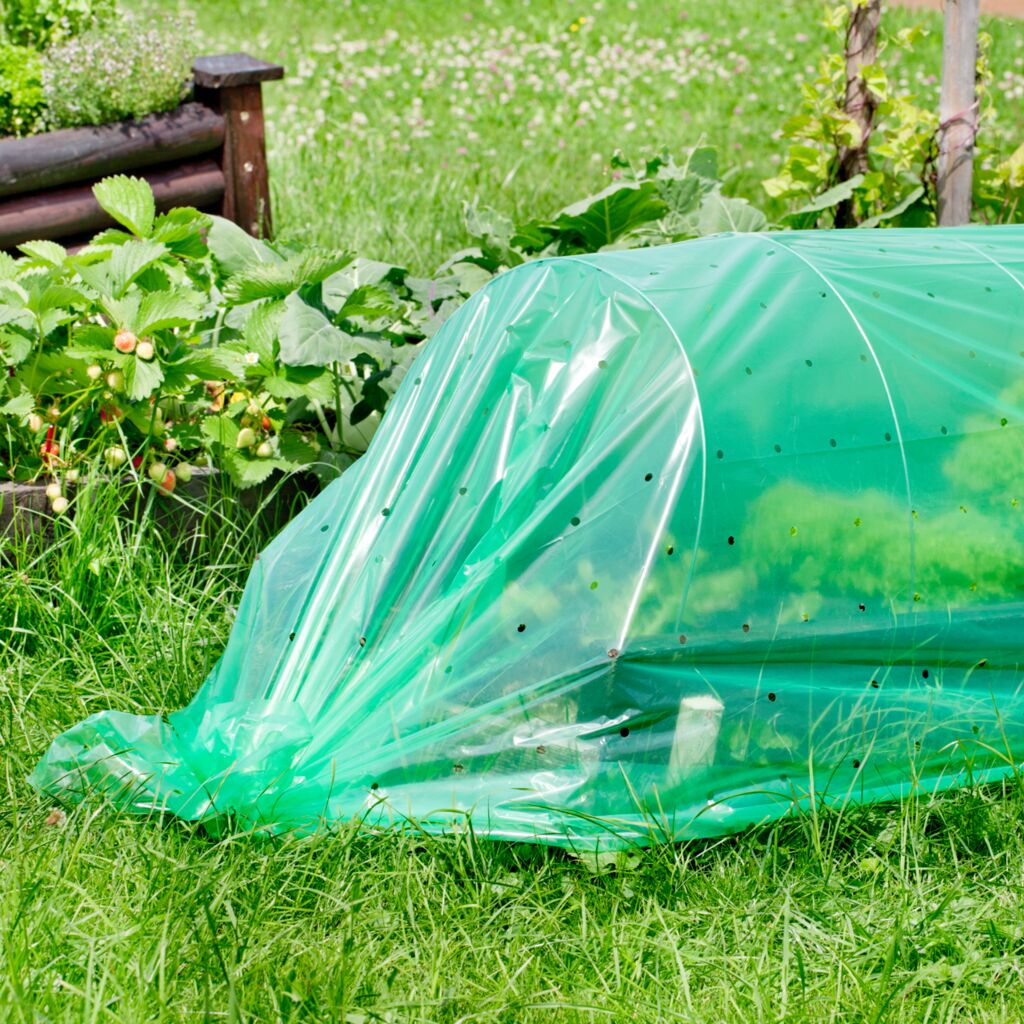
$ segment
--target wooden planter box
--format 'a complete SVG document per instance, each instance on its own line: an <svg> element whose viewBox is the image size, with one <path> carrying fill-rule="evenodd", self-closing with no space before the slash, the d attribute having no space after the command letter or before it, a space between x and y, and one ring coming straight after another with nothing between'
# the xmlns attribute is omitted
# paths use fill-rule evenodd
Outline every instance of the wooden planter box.
<svg viewBox="0 0 1024 1024"><path fill-rule="evenodd" d="M47 239L70 245L85 243L90 235L113 224L99 206L90 190L97 180L117 172L145 177L153 187L158 209L187 205L227 217L255 236L270 237L272 225L266 160L261 82L283 77L283 68L240 53L198 58L193 65L193 98L171 112L147 115L139 120L50 132L22 139L0 139L0 249L8 249L28 240Z"/></svg>

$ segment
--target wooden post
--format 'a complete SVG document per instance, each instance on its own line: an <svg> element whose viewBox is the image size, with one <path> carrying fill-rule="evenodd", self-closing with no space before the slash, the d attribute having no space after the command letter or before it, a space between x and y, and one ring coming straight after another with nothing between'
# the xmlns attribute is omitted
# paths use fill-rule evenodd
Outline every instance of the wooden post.
<svg viewBox="0 0 1024 1024"><path fill-rule="evenodd" d="M941 227L969 223L972 203L973 152L978 120L978 106L975 92L980 0L945 0L942 79L940 101L937 173L938 222Z"/></svg>
<svg viewBox="0 0 1024 1024"><path fill-rule="evenodd" d="M845 50L846 62L845 111L859 128L861 139L858 145L840 149L838 181L843 182L868 170L870 137L877 102L860 73L863 67L874 63L877 58L877 35L881 14L881 0L868 0L852 9L847 29ZM836 210L835 227L856 227L855 205L851 198L840 203Z"/></svg>
<svg viewBox="0 0 1024 1024"><path fill-rule="evenodd" d="M226 181L221 214L238 224L255 236L270 237L272 233L271 209L266 157L261 82L283 78L283 67L239 53L198 58L193 65L196 99L221 113L225 122L225 136L221 166Z"/></svg>

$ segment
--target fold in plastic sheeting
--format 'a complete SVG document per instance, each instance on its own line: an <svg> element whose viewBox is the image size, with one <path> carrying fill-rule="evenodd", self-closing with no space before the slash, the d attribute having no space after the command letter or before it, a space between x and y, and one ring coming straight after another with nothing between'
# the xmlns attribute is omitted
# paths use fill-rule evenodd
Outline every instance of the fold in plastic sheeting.
<svg viewBox="0 0 1024 1024"><path fill-rule="evenodd" d="M402 385L367 455L290 524L255 562L224 654L189 706L164 718L101 711L57 738L31 777L39 790L70 800L98 790L127 811L161 810L214 825L310 831L349 819L447 829L469 817L478 834L584 848L724 833L810 807L868 802L1008 776L1024 757L1024 474L1024 227L732 235L643 250L535 261L504 273L471 299L428 344Z"/></svg>

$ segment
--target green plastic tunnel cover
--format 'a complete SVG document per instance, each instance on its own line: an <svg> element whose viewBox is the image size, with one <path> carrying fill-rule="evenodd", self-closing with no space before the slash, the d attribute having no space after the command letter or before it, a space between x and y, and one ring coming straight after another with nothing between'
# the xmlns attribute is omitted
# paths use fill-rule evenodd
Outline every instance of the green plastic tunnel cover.
<svg viewBox="0 0 1024 1024"><path fill-rule="evenodd" d="M67 800L98 790L127 811L165 810L215 826L311 831L344 820L400 824L411 817L433 832L470 820L478 834L589 849L724 833L821 804L844 806L1005 777L1024 759L1024 603L1024 227L730 235L653 249L534 261L503 274L469 301L429 344L405 380L366 457L314 501L264 551L253 568L224 654L189 706L166 717L100 711L57 738L31 777L38 789Z"/></svg>

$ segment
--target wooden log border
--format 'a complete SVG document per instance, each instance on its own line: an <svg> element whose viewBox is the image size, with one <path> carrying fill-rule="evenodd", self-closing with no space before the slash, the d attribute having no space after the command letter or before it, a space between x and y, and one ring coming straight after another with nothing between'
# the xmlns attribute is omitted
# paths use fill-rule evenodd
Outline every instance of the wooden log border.
<svg viewBox="0 0 1024 1024"><path fill-rule="evenodd" d="M255 236L270 237L272 226L261 89L261 82L283 78L283 68L240 53L198 58L193 65L193 98L175 110L108 125L61 130L21 139L0 139L0 248L9 249L29 240L44 239L75 243L85 241L87 235L113 224L92 197L92 184L112 173L139 174L152 183L159 208L188 204L227 217Z"/></svg>

